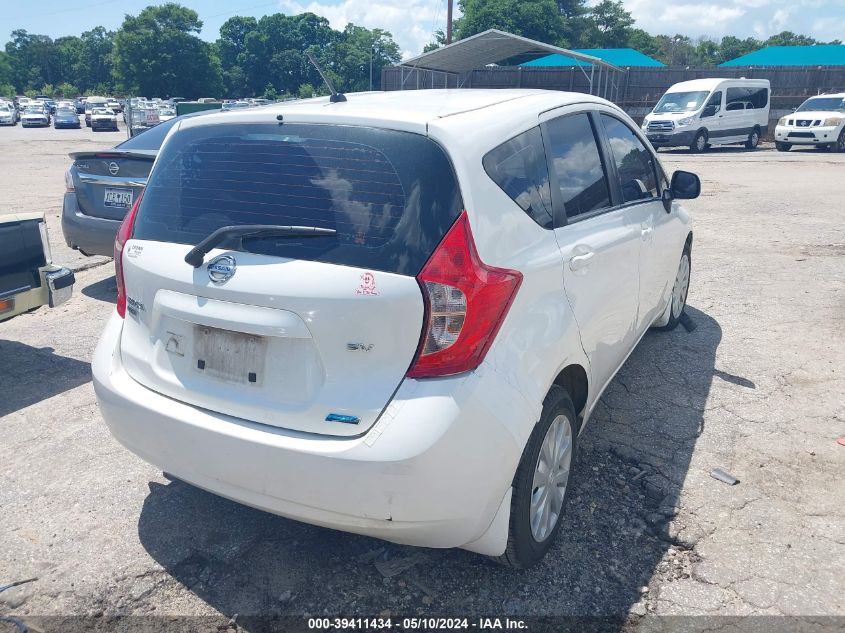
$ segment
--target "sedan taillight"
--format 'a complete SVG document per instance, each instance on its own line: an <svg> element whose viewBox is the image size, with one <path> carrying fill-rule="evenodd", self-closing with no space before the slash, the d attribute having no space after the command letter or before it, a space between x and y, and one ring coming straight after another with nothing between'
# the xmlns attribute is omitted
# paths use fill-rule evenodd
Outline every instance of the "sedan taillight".
<svg viewBox="0 0 845 633"><path fill-rule="evenodd" d="M425 378L450 375L472 370L481 364L494 340L522 281L522 275L519 271L490 267L480 260L471 232L467 215L464 211L438 246L417 278L423 293L425 304L425 321L418 353L407 374L409 378Z"/></svg>
<svg viewBox="0 0 845 633"><path fill-rule="evenodd" d="M127 299L122 259L123 250L126 243L132 236L135 220L143 194L143 189L132 207L125 217L118 230L115 241L114 248L114 260L117 289L117 311L121 318L125 318Z"/></svg>

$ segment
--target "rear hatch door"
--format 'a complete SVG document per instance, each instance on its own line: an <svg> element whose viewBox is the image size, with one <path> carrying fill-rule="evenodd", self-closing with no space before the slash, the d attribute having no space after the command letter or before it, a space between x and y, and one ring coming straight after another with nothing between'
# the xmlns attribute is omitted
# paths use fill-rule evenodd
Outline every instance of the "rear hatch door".
<svg viewBox="0 0 845 633"><path fill-rule="evenodd" d="M139 208L132 239L124 246L123 262L128 308L120 345L123 363L133 379L176 400L251 421L305 432L344 436L361 434L374 423L401 383L417 351L425 310L416 276L463 208L451 163L440 147L424 136L405 132L347 126L219 122L213 125L189 126L176 132L164 146ZM183 261L192 247L221 227L247 224L308 226L336 230L334 235L314 238L233 237L208 254L197 269Z"/></svg>

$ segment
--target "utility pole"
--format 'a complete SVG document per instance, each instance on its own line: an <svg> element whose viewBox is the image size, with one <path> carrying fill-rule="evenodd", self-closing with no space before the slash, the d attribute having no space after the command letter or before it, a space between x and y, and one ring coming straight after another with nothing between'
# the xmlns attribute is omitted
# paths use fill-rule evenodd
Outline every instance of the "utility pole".
<svg viewBox="0 0 845 633"><path fill-rule="evenodd" d="M446 41L446 45L452 44L452 32L453 10L453 0L447 0L447 24Z"/></svg>

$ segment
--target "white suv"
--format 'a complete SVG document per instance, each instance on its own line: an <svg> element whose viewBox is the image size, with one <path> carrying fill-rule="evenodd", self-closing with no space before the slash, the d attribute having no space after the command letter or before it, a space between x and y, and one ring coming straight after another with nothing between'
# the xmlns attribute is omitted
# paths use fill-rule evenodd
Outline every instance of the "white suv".
<svg viewBox="0 0 845 633"><path fill-rule="evenodd" d="M413 545L466 548L523 568L542 558L559 529L577 437L606 386L650 326L674 327L682 316L690 277L691 228L688 214L672 199L696 197L700 188L696 175L676 171L671 187L650 145L620 108L589 95L535 90L439 90L348 95L347 102L333 103L326 98L186 119L172 130L162 147L144 192L120 228L115 247L119 302L96 350L92 374L102 413L115 438L138 455L180 479L225 497L297 520Z"/></svg>
<svg viewBox="0 0 845 633"><path fill-rule="evenodd" d="M810 145L820 146L836 152L845 152L845 92L812 97L804 102L794 113L783 117L779 120L775 130L775 143L777 151L789 151L793 146Z"/></svg>

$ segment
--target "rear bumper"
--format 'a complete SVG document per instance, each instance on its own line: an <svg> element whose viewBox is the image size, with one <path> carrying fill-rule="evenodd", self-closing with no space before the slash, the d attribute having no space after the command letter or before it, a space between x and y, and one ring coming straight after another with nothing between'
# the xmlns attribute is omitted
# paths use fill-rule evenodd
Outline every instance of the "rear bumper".
<svg viewBox="0 0 845 633"><path fill-rule="evenodd" d="M122 221L95 217L86 215L79 209L75 193L67 192L64 196L62 219L62 229L66 244L70 247L82 251L88 255L94 255L113 256L115 237Z"/></svg>
<svg viewBox="0 0 845 633"><path fill-rule="evenodd" d="M44 305L55 307L65 302L71 297L75 278L72 270L53 264L42 267L38 271L40 285L12 295L4 295L4 299L14 299L12 310L0 313L0 321L4 321L38 308Z"/></svg>
<svg viewBox="0 0 845 633"><path fill-rule="evenodd" d="M123 321L115 314L108 324L95 353L92 366L94 386L103 418L117 440L140 458L196 486L247 505L304 522L406 544L433 547L463 547L491 555L504 553L509 505L504 502L523 449L513 427L528 424L531 409L516 390L490 370L445 379L424 381L406 380L378 422L364 435L353 438L338 438L292 432L215 413L167 398L134 381L125 371L120 360L119 343Z"/></svg>

